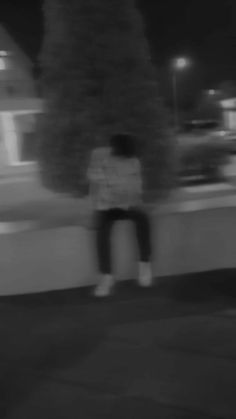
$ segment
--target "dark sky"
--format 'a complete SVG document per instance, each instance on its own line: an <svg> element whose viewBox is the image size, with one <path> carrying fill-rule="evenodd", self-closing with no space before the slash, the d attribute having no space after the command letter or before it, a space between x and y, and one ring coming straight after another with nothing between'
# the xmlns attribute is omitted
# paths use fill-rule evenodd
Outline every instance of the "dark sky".
<svg viewBox="0 0 236 419"><path fill-rule="evenodd" d="M218 80L236 78L236 0L153 0L137 0L140 6L147 24L147 30L152 49L153 54L160 65L166 64L170 58L176 55L186 55L192 58L194 65L202 69L209 83L217 82Z"/></svg>
<svg viewBox="0 0 236 419"><path fill-rule="evenodd" d="M205 82L212 85L222 80L236 79L236 0L136 0L143 15L154 59L161 68L167 68L170 58L179 54L186 54L192 58L195 68L204 75ZM12 34L18 42L32 58L36 60L40 47L43 29L42 8L42 0L1 0L0 9L1 16L0 20Z"/></svg>
<svg viewBox="0 0 236 419"><path fill-rule="evenodd" d="M43 30L42 0L0 0L0 21L10 33L16 41L33 60L36 60L40 49Z"/></svg>

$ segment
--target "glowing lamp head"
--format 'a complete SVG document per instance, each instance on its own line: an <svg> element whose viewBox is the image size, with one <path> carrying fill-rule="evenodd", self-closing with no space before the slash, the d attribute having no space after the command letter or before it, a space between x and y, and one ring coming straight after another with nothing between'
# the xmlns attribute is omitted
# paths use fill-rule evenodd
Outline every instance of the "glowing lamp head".
<svg viewBox="0 0 236 419"><path fill-rule="evenodd" d="M185 58L183 57L179 57L174 60L174 67L176 70L180 70L184 69L189 65L189 61Z"/></svg>

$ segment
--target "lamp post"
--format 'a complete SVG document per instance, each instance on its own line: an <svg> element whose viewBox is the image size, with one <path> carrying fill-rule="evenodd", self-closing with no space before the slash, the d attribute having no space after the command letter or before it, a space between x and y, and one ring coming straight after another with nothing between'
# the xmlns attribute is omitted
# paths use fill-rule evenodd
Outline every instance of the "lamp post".
<svg viewBox="0 0 236 419"><path fill-rule="evenodd" d="M178 129L179 123L178 101L178 93L177 80L177 76L178 72L183 70L188 67L189 63L189 60L183 57L179 57L174 59L172 65L172 76L173 90L173 94L174 114L174 121L176 130Z"/></svg>

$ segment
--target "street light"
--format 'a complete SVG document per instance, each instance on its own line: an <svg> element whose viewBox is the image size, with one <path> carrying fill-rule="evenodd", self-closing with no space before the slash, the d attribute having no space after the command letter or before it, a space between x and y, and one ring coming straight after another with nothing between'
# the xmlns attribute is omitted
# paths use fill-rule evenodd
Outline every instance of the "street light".
<svg viewBox="0 0 236 419"><path fill-rule="evenodd" d="M173 60L172 67L172 73L173 79L172 77L173 89L174 106L175 124L175 128L177 129L179 125L178 108L178 97L177 80L177 76L178 72L183 70L187 68L189 66L190 62L187 58L183 57L178 57Z"/></svg>
<svg viewBox="0 0 236 419"><path fill-rule="evenodd" d="M211 88L208 92L210 96L214 96L216 94L216 90L212 89Z"/></svg>

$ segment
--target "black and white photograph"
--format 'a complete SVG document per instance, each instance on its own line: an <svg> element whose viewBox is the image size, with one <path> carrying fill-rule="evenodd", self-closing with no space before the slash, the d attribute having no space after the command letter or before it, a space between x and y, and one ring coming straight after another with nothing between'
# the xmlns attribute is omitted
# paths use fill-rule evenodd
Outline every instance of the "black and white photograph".
<svg viewBox="0 0 236 419"><path fill-rule="evenodd" d="M0 419L236 419L236 0L0 0L0 372Z"/></svg>

